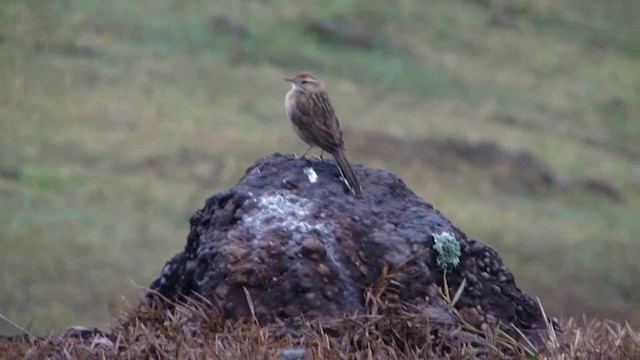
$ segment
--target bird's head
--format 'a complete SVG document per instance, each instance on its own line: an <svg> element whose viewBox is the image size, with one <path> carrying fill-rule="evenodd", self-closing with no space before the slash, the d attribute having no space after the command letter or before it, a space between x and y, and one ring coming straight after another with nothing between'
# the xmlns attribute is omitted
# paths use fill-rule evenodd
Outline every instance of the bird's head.
<svg viewBox="0 0 640 360"><path fill-rule="evenodd" d="M313 77L311 73L304 71L300 72L294 76L285 78L285 80L292 84L292 89L301 91L310 92L320 91L324 90L323 84L318 80Z"/></svg>

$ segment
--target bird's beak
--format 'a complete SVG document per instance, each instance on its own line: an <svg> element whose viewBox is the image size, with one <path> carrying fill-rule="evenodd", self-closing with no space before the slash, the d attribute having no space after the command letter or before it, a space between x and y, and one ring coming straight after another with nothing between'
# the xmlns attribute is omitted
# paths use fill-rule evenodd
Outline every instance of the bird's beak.
<svg viewBox="0 0 640 360"><path fill-rule="evenodd" d="M283 79L285 80L285 81L293 83L294 81L294 79L292 78L287 77Z"/></svg>

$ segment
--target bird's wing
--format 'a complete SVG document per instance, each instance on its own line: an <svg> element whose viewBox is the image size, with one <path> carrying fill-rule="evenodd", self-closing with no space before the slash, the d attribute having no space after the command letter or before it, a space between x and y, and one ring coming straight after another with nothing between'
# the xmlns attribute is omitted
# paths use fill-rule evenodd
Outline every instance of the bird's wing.
<svg viewBox="0 0 640 360"><path fill-rule="evenodd" d="M343 147L342 132L339 121L327 93L323 91L323 92L313 93L314 106L310 107L314 109L312 115L315 120L317 131L313 141L322 149L331 153Z"/></svg>

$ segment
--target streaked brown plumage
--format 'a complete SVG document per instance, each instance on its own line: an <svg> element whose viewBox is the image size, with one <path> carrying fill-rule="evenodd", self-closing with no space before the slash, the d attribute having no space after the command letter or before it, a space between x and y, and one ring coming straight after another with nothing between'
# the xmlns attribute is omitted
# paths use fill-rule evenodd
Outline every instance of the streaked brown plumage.
<svg viewBox="0 0 640 360"><path fill-rule="evenodd" d="M335 159L341 173L352 193L360 196L362 189L358 178L346 157L341 127L328 95L322 83L307 72L301 72L293 77L284 79L292 84L292 88L287 94L285 100L286 111L298 136L311 147L302 155L304 157L309 150L316 146L322 150L331 154Z"/></svg>

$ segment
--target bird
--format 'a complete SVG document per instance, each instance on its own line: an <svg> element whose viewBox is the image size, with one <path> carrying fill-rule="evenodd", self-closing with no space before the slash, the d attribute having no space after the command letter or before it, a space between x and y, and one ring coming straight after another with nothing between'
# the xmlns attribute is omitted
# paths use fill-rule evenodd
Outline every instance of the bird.
<svg viewBox="0 0 640 360"><path fill-rule="evenodd" d="M310 73L303 70L292 77L286 77L285 80L291 83L291 88L285 98L285 109L288 116L298 137L310 147L301 155L302 159L312 148L317 147L333 156L340 171L342 178L346 180L346 184L353 195L360 196L362 192L362 185L347 158L340 124L327 92L322 82L317 79Z"/></svg>

